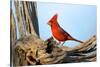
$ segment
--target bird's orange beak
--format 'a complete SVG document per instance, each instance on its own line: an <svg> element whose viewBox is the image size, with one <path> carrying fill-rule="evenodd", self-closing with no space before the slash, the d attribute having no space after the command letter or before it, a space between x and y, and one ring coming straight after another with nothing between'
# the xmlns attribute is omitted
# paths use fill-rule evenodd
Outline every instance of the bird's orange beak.
<svg viewBox="0 0 100 67"><path fill-rule="evenodd" d="M46 23L50 26L51 26L51 22Z"/></svg>

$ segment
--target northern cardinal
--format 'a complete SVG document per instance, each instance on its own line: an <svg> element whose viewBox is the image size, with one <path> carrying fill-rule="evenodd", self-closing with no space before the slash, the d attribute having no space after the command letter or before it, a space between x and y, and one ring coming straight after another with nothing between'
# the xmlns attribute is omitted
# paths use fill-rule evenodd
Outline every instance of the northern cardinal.
<svg viewBox="0 0 100 67"><path fill-rule="evenodd" d="M60 44L62 41L64 45L65 41L69 40L73 40L78 42L83 43L83 42L74 38L61 27L58 23L57 19L58 15L56 14L48 21L48 25L50 25L53 37L57 40L58 40Z"/></svg>

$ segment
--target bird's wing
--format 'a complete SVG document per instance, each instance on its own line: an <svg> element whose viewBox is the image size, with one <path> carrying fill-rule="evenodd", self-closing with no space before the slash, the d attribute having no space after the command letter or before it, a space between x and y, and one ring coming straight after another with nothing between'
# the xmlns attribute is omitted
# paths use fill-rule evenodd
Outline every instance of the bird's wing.
<svg viewBox="0 0 100 67"><path fill-rule="evenodd" d="M65 36L70 36L70 34L66 32L63 28L59 27L58 28L59 32L63 34Z"/></svg>

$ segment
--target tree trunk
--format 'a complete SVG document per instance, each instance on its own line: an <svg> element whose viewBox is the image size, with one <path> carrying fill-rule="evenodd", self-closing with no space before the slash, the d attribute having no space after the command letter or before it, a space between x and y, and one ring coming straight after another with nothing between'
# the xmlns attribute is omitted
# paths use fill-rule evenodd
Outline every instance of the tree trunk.
<svg viewBox="0 0 100 67"><path fill-rule="evenodd" d="M10 38L12 39L10 40L11 46L10 48L11 48L11 57L12 59L11 59L11 63L12 63L12 60L13 60L14 65L20 65L18 63L22 63L22 61L20 62L19 58L20 58L20 56L17 56L17 54L16 51L15 51L16 49L14 48L15 47L18 40L20 40L22 38L29 36L31 35L35 37L36 36L36 37L39 37L39 28L38 28L38 20L37 20L37 15L36 15L35 6L34 6L35 3L32 2L27 2L27 1L17 1L17 0L14 1L11 1L11 9L10 10L11 10L10 19L11 21L10 21ZM13 14L14 13L14 10L13 10L14 8L12 8L12 6L14 6L15 7L15 14ZM18 27L16 27L16 23L18 24ZM12 2L14 2L14 5L12 5ZM18 32L19 31L19 34L18 35L16 35ZM15 19L18 20L15 22ZM18 28L18 31L15 30ZM19 37L19 39L16 38ZM32 6L30 7L30 5ZM13 53L12 51L14 51ZM22 59L23 57L21 57ZM32 15L32 14L34 14ZM12 45L12 44L14 44ZM13 12L13 13L12 13ZM24 62L24 61L23 62ZM12 65L12 64L11 64Z"/></svg>
<svg viewBox="0 0 100 67"><path fill-rule="evenodd" d="M15 44L16 39L17 41L16 28L15 19L13 15L12 11L11 9L10 16L10 52L11 54L10 58L10 62L12 62L13 56L13 49L12 49L14 44Z"/></svg>
<svg viewBox="0 0 100 67"><path fill-rule="evenodd" d="M16 17L18 18L15 18L19 21L17 22L18 24L18 28L20 33L20 37L23 37L28 35L29 34L36 35L34 36L39 36L39 33L38 22L35 9L34 3L25 1L14 1L15 5L16 13ZM32 5L31 7L29 6ZM33 14L33 15L32 16L32 14Z"/></svg>

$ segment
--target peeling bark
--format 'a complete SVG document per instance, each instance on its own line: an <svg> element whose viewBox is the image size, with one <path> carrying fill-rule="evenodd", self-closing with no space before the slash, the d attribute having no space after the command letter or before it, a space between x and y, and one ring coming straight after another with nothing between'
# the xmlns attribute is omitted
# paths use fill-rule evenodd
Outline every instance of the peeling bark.
<svg viewBox="0 0 100 67"><path fill-rule="evenodd" d="M15 61L19 59L23 61L24 61L24 62L18 61L14 63L20 63L15 65L38 65L47 64L51 64L66 63L72 63L81 62L85 62L96 61L96 43L95 41L97 40L93 40L97 37L94 37L94 36L82 44L81 44L74 48L72 48L69 50L68 50L69 48L65 46L58 47L56 44L57 44L54 40L50 39L49 41L47 40L48 41L44 41L40 39L39 38L32 35L33 36L29 36L21 39L16 42L15 51L16 49L15 55L15 59L16 57ZM80 46L82 47L81 49L76 47ZM84 47L86 44L88 48ZM48 47L51 50L47 50ZM26 61L27 62L26 64L24 63ZM23 60L23 58L27 58L25 59ZM85 48L87 49L84 49Z"/></svg>

